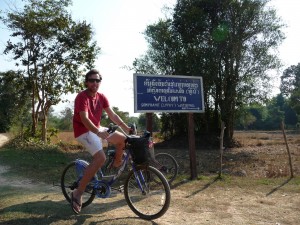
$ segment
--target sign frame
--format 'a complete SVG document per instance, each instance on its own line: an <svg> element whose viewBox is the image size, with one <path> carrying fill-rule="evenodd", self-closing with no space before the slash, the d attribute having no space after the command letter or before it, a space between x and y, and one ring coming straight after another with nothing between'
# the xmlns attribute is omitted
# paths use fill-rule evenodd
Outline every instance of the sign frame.
<svg viewBox="0 0 300 225"><path fill-rule="evenodd" d="M167 75L145 74L133 73L134 105L134 112L137 113L163 112L176 113L187 113L185 112L194 113L204 113L204 107L203 81L201 76L172 75ZM166 101L169 102L169 108L163 107L162 108L163 104L167 105ZM142 104L147 105L147 109L143 109ZM152 100L148 100L152 97L150 96L154 96ZM144 102L146 98L148 102ZM164 100L164 103L160 102ZM192 102L191 104L188 102ZM167 88L169 89L162 89Z"/></svg>

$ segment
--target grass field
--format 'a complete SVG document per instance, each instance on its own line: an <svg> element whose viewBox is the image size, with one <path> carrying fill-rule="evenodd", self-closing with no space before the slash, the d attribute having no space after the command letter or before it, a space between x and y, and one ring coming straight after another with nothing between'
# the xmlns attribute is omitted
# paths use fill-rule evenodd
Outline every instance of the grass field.
<svg viewBox="0 0 300 225"><path fill-rule="evenodd" d="M231 174L239 174L245 171L248 176L261 177L280 177L289 176L290 170L288 160L287 150L282 131L278 130L279 131L235 131L234 138L240 145L238 148L226 149L224 153L224 166L225 172L230 171ZM208 148L206 149L197 150L197 163L199 173L202 174L217 173L219 169L219 149L214 149ZM286 135L293 162L295 174L300 176L300 133L295 131L286 131ZM156 152L167 152L173 155L178 161L180 168L179 173L183 175L189 174L190 164L189 157L188 146L187 143L185 148L178 148L156 149ZM60 132L56 138L52 138L54 143L61 143L61 146L65 146L65 151L69 151L73 148L84 152L83 148L74 138L72 132ZM155 140L156 143L163 141L157 138ZM63 143L69 143L66 145Z"/></svg>
<svg viewBox="0 0 300 225"><path fill-rule="evenodd" d="M241 145L242 146L256 146L285 144L284 138L283 136L283 132L278 130L279 131L235 131L234 136L234 137ZM287 140L289 144L300 144L300 131L286 131Z"/></svg>

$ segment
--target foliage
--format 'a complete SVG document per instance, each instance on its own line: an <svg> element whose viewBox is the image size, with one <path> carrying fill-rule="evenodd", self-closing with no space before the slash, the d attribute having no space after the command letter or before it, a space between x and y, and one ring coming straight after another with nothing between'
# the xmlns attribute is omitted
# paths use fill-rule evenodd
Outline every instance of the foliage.
<svg viewBox="0 0 300 225"><path fill-rule="evenodd" d="M73 129L73 123L72 125L73 117L73 111L70 107L66 107L61 113L62 117L61 118L60 123L58 127L59 130L69 131Z"/></svg>
<svg viewBox="0 0 300 225"><path fill-rule="evenodd" d="M280 29L284 26L276 15L275 11L267 6L268 0L250 0L236 1L226 0L222 1L216 0L178 0L174 9L173 18L167 18L147 27L145 33L146 38L150 47L144 56L134 61L133 68L136 72L152 74L195 75L203 76L204 88L205 115L194 117L200 121L195 123L200 126L195 129L218 133L219 126L221 119L226 123L225 138L229 143L232 138L235 119L238 109L254 100L264 100L268 97L270 76L267 70L278 68L280 63L276 53L276 49L285 37ZM172 135L179 131L185 132L187 128L186 115L171 114L162 116L163 121L162 127Z"/></svg>
<svg viewBox="0 0 300 225"><path fill-rule="evenodd" d="M21 71L9 71L0 73L0 133L8 132L13 125L15 125L22 128L22 127L27 126L29 118L28 117L30 106L28 103L29 97L29 93L28 86L26 80Z"/></svg>
<svg viewBox="0 0 300 225"><path fill-rule="evenodd" d="M0 18L12 32L11 36L15 39L7 41L5 54L12 54L17 66L21 66L26 72L22 76L27 78L26 83L30 86L31 92L32 118L32 135L35 136L39 118L42 123L42 140L46 141L47 118L50 107L60 102L60 95L75 92L80 86L81 76L83 68L90 69L93 65L95 58L100 51L95 42L92 41L92 27L86 21L78 22L73 21L66 8L71 4L71 0L27 0L27 5L25 5L23 11L16 11L8 12L5 17Z"/></svg>
<svg viewBox="0 0 300 225"><path fill-rule="evenodd" d="M274 97L264 105L258 103L250 104L249 106L245 107L243 111L239 115L238 119L236 122L236 128L239 129L263 130L275 130L280 128L281 121L284 121L287 127L294 128L296 127L298 121L296 112L290 107L288 103L289 103L288 99L284 98L282 94L278 94L278 95ZM251 121L245 121L245 117L251 117Z"/></svg>
<svg viewBox="0 0 300 225"><path fill-rule="evenodd" d="M187 118L187 114L175 113L162 113L161 118L161 123L162 125L161 132L166 140L174 136L180 136L186 134L187 134L188 130L187 129L187 123L188 119Z"/></svg>
<svg viewBox="0 0 300 225"><path fill-rule="evenodd" d="M120 111L118 107L112 107L112 108L117 115L119 115L119 117L127 124L132 121L130 121L129 113L127 112ZM103 112L101 122L101 126L108 127L109 124L113 122L110 120L104 110Z"/></svg>
<svg viewBox="0 0 300 225"><path fill-rule="evenodd" d="M289 105L296 111L299 116L300 114L300 63L296 64L298 65L293 65L286 69L281 77L281 84L280 89L282 93L286 96L290 98Z"/></svg>
<svg viewBox="0 0 300 225"><path fill-rule="evenodd" d="M160 119L157 114L153 113L151 113L152 117L152 128L154 132L160 131L161 128ZM146 115L147 114L143 113L139 115L138 120L138 129L141 130L146 130L147 128L147 120Z"/></svg>
<svg viewBox="0 0 300 225"><path fill-rule="evenodd" d="M237 116L237 119L236 123L240 125L243 129L246 129L251 125L256 122L257 119L251 112L249 108L248 110L244 110L240 112Z"/></svg>
<svg viewBox="0 0 300 225"><path fill-rule="evenodd" d="M54 181L58 181L61 175L59 171L62 171L63 167L71 160L65 153L61 151L59 147L55 145L48 145L41 142L30 141L24 142L18 136L16 138L10 141L5 147L1 149L0 160L10 166L10 170L19 176L27 177L31 179L33 178L37 181L43 181L41 182L51 183Z"/></svg>

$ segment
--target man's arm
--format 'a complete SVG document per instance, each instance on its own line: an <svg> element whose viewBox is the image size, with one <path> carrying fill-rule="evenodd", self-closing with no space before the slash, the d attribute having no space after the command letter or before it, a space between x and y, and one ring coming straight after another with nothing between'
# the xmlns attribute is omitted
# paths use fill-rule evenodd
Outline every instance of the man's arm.
<svg viewBox="0 0 300 225"><path fill-rule="evenodd" d="M128 133L131 129L131 128L127 126L121 118L109 107L108 107L104 109L106 112L108 116L115 124L119 126L125 131Z"/></svg>
<svg viewBox="0 0 300 225"><path fill-rule="evenodd" d="M82 122L86 128L99 136L100 138L105 139L109 136L108 132L104 131L102 132L98 130L98 129L91 121L88 117L88 113L84 111L81 111L79 114Z"/></svg>

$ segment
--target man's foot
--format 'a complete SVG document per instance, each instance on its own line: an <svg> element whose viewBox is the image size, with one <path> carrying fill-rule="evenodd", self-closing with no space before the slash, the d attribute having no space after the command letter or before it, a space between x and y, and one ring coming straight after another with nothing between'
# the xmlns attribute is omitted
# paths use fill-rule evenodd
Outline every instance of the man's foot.
<svg viewBox="0 0 300 225"><path fill-rule="evenodd" d="M71 207L74 213L78 214L79 213L80 213L82 206L81 201L78 199L74 197L74 192L72 192L71 195Z"/></svg>

